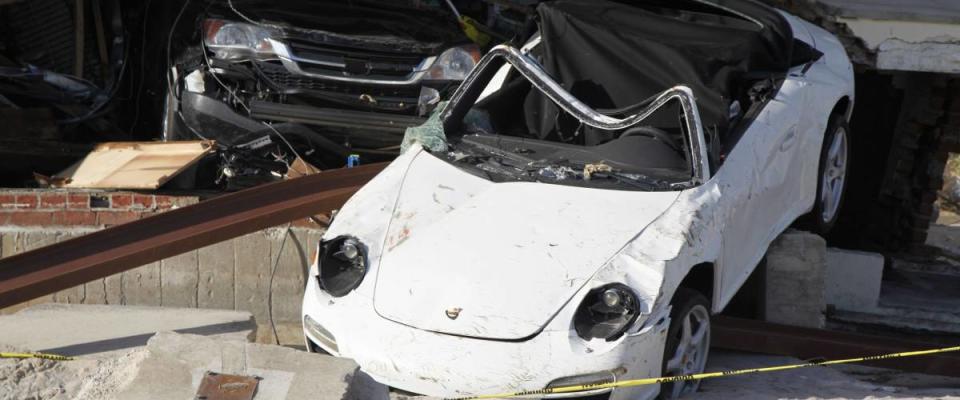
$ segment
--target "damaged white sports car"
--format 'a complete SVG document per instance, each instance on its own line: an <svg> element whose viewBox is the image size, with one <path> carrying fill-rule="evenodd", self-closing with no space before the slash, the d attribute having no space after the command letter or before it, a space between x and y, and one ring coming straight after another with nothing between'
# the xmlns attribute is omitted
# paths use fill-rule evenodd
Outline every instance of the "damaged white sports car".
<svg viewBox="0 0 960 400"><path fill-rule="evenodd" d="M303 303L304 330L308 347L353 359L376 380L405 391L441 397L457 397L702 372L710 344L710 315L723 309L763 256L771 240L802 216L808 228L825 232L833 224L842 201L850 143L846 122L853 106L854 85L851 65L838 39L818 27L750 0L651 0L626 3L595 0L558 0L538 5L538 32L520 49L504 45L491 50L443 108L423 126L407 132L407 150L344 205L321 242L317 264L312 267ZM676 398L696 390L698 382L675 383L579 393L619 399Z"/></svg>

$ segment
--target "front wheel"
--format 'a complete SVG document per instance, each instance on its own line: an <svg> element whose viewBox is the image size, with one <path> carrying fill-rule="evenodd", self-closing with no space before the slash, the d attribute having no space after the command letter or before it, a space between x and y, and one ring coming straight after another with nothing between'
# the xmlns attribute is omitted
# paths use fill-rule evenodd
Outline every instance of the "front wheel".
<svg viewBox="0 0 960 400"><path fill-rule="evenodd" d="M673 301L671 313L671 321L663 357L662 376L677 376L704 373L710 346L710 337L711 329L710 322L709 301L700 293L694 290L681 287L677 291ZM696 392L700 384L700 380L664 383L661 386L659 399L677 399Z"/></svg>
<svg viewBox="0 0 960 400"><path fill-rule="evenodd" d="M827 234L835 224L843 201L846 184L850 158L850 147L849 126L841 114L835 114L831 116L820 153L818 181L815 203L812 211L803 218L802 227L822 236Z"/></svg>

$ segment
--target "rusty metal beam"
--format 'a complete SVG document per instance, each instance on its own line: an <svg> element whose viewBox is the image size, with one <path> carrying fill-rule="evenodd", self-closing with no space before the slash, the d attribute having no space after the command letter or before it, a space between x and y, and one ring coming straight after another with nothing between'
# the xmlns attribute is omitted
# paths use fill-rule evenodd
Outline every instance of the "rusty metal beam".
<svg viewBox="0 0 960 400"><path fill-rule="evenodd" d="M713 318L711 343L713 347L742 351L776 355L791 356L806 360L826 360L854 358L917 350L925 350L952 346L956 346L960 343L940 344L850 332L804 328L781 325L760 321L718 316ZM943 353L925 356L870 361L863 364L878 367L920 373L960 377L960 353Z"/></svg>
<svg viewBox="0 0 960 400"><path fill-rule="evenodd" d="M264 185L218 197L141 220L117 226L0 260L0 309L195 249L270 227L338 208L363 185L384 168L385 164L372 164L355 168L325 171L319 174Z"/></svg>

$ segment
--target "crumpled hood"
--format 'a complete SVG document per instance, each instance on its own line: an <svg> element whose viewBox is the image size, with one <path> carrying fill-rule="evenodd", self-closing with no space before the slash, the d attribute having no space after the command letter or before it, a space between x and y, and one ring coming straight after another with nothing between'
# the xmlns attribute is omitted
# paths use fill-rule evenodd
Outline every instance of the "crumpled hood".
<svg viewBox="0 0 960 400"><path fill-rule="evenodd" d="M374 305L378 314L393 321L421 329L458 335L506 340L526 338L539 332L577 291L618 251L668 208L679 195L675 192L646 192L606 190L539 183L492 183L458 169L423 151L413 161L404 177L387 233L377 272Z"/></svg>
<svg viewBox="0 0 960 400"><path fill-rule="evenodd" d="M456 18L442 2L434 5L412 1L378 0L347 1L337 0L233 0L234 5L241 13L261 23L286 27L286 34L293 38L388 52L438 53L444 48L453 44L469 42L457 23ZM236 14L228 7L219 4L218 10L228 19L236 19Z"/></svg>

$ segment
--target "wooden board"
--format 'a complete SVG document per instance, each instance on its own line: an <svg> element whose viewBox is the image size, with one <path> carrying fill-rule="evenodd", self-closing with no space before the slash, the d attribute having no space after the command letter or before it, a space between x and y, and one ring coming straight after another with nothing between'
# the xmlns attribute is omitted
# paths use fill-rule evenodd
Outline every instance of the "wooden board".
<svg viewBox="0 0 960 400"><path fill-rule="evenodd" d="M60 187L75 188L123 189L156 189L199 160L213 149L213 141L183 141L181 142L112 142L100 144L83 159L54 177L64 179Z"/></svg>

